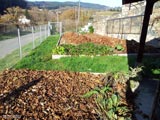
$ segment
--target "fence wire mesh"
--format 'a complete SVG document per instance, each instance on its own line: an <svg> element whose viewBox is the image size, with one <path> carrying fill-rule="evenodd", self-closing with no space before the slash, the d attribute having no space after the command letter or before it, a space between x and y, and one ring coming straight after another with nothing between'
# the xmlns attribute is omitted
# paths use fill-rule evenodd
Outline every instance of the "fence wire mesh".
<svg viewBox="0 0 160 120"><path fill-rule="evenodd" d="M62 24L60 23L52 23L48 24L35 26L31 26L27 27L26 26L22 26L19 28L13 25L0 24L0 71L1 71L7 68L11 68L13 66L22 58L29 54L32 50L38 46L50 35L60 34L62 32L61 27L62 29Z"/></svg>

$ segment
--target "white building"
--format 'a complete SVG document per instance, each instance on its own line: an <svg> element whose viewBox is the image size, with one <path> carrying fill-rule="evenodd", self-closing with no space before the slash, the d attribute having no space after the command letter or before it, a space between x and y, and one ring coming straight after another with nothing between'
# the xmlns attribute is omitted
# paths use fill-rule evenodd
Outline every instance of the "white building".
<svg viewBox="0 0 160 120"><path fill-rule="evenodd" d="M30 20L25 17L27 16L20 16L19 18L19 22L22 24L30 24Z"/></svg>

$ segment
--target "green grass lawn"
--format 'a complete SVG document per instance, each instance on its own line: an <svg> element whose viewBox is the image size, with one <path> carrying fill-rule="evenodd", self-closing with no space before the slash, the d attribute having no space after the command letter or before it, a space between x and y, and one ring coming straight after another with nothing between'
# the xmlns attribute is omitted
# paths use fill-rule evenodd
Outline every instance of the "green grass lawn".
<svg viewBox="0 0 160 120"><path fill-rule="evenodd" d="M29 55L22 59L19 63L14 66L14 68L18 69L23 68L27 68L35 70L59 70L74 71L78 71L85 72L83 71L91 72L95 72L120 71L124 71L124 72L128 71L128 66L127 57L109 56L99 56L93 57L93 58L88 56L84 57L73 56L73 57L62 58L58 60L52 60L51 58L52 54L52 50L55 46L56 48L56 44L59 38L59 36L53 36L55 37L50 37L45 41Z"/></svg>
<svg viewBox="0 0 160 120"><path fill-rule="evenodd" d="M105 56L87 57L79 57L77 56L62 58L58 60L53 60L51 59L52 53L52 49L56 47L56 44L59 38L59 36L49 36L47 40L43 42L40 46L33 50L29 55L24 58L14 66L14 68L19 69L23 68L27 68L35 70L59 70L64 71L62 70L69 71L89 72L96 72L100 73L109 72L114 72L119 71L124 72L128 72L129 68L134 66L136 58L135 57L115 56ZM158 75L160 74L160 70L159 68L160 66L158 60L159 62L160 58L146 57L145 56L143 63L145 67L144 66L144 71L146 74L147 75Z"/></svg>

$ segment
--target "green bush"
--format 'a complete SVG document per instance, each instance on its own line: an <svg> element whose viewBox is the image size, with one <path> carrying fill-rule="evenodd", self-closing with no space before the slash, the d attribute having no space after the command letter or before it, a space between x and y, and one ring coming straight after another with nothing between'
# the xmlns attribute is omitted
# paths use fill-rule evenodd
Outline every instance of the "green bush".
<svg viewBox="0 0 160 120"><path fill-rule="evenodd" d="M90 26L89 29L89 33L94 33L94 29L93 26Z"/></svg>
<svg viewBox="0 0 160 120"><path fill-rule="evenodd" d="M52 51L53 54L57 54L61 55L66 53L65 50L66 49L62 46L57 46L59 47L54 48Z"/></svg>
<svg viewBox="0 0 160 120"><path fill-rule="evenodd" d="M122 45L118 44L115 46L115 49L119 51L123 51L124 49Z"/></svg>

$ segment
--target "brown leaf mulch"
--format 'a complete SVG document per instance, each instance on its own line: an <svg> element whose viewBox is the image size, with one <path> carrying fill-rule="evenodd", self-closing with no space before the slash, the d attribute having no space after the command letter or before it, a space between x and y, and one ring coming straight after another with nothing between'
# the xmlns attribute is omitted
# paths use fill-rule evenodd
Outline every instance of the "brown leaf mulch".
<svg viewBox="0 0 160 120"><path fill-rule="evenodd" d="M102 84L100 80L104 75L95 75L87 73L70 72L48 71L43 71L21 70L6 70L0 74L0 119L13 119L30 120L30 119L35 120L43 119L46 120L84 120L93 119L91 120L97 119L97 115L94 109L95 104L92 98L88 99L82 98L82 95L94 87Z"/></svg>
<svg viewBox="0 0 160 120"><path fill-rule="evenodd" d="M110 46L114 48L115 46L119 44L123 46L122 47L126 50L122 51L116 51L119 53L136 53L138 52L139 44L139 43L133 40L124 40L110 37L106 36L103 36L95 34L79 34L71 32L66 32L62 37L60 43L61 44L78 44L90 42L97 44L106 45ZM145 48L145 52L148 53L155 53L160 52L157 49L152 46L146 45Z"/></svg>

